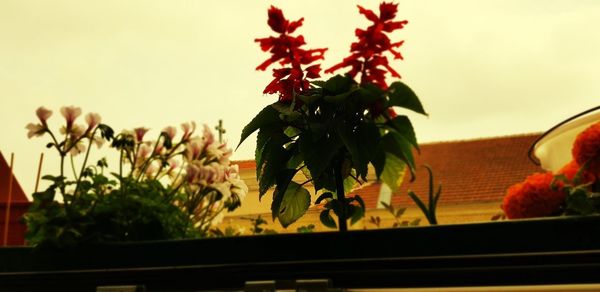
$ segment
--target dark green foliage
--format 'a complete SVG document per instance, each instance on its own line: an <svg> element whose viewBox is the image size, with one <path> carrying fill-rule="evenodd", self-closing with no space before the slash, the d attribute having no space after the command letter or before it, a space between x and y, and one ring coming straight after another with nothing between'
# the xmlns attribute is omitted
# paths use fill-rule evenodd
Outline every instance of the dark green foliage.
<svg viewBox="0 0 600 292"><path fill-rule="evenodd" d="M302 185L312 181L316 193L322 192L328 194L317 199L317 204L326 199L326 210L321 213L321 220L328 228L337 226L333 220L330 210L344 221L349 220L354 223L364 216L364 203L356 196L350 199L345 199L345 192L339 183L351 178L359 182L367 180L370 163L374 166L377 178L383 178L385 183L395 189L403 174L405 163L412 174L414 170L413 149L419 149L412 125L406 116L395 116L391 107L403 107L425 115L423 107L412 90L400 82L393 83L386 91L372 84L360 85L348 76L335 75L328 80L312 82L313 87L299 95L290 103L278 102L264 108L243 130L240 141L244 141L253 132L258 131L256 154L257 176L261 198L274 185L272 212L273 217L278 219L285 227L297 220L309 207L308 192ZM307 180L303 182L293 182L294 175L301 171ZM382 176L387 166L389 172L398 172L393 175ZM387 163L391 156L395 157L393 163Z"/></svg>
<svg viewBox="0 0 600 292"><path fill-rule="evenodd" d="M181 209L172 204L169 196L170 190L166 189L157 181L145 181L139 182L127 178L123 179L121 187L116 189L117 182L106 177L94 167L89 167L80 183L76 193L65 198L68 204L54 201L57 190L64 184L71 185L70 181L64 182L63 177L44 176L54 182L47 190L33 194L33 203L24 218L28 228L26 236L28 244L45 248L62 248L86 244L93 244L105 242L174 239L197 236L197 231L194 230L188 217Z"/></svg>

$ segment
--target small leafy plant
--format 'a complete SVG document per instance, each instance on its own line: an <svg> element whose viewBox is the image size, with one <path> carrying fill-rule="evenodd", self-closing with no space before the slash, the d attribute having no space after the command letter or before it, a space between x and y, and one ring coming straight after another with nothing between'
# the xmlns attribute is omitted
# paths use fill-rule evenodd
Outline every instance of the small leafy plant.
<svg viewBox="0 0 600 292"><path fill-rule="evenodd" d="M93 113L86 114L87 127L75 122L81 114L81 109L76 107L64 107L60 110L66 121L59 135L50 130L47 121L52 112L41 106L36 112L41 123L27 125L28 137L48 135L51 140L46 147L56 149L60 158L59 174L43 176L52 183L46 190L33 194L34 202L24 218L28 228L26 239L30 245L62 247L113 241L129 241L202 237L207 236L211 227L217 223L225 212L239 207L249 189L239 177L237 165L231 165L229 159L233 152L222 143L217 143L206 125L202 136L194 135L196 123L186 123L182 125L183 134L176 140L176 127L166 127L154 141L144 140L148 128L138 128L116 134L108 125L100 123L100 115ZM93 143L99 147L108 141L119 154L118 172L107 173L108 163L103 158L94 165L87 164ZM73 157L85 152L81 166L77 168ZM71 165L72 175L67 175L67 162Z"/></svg>
<svg viewBox="0 0 600 292"><path fill-rule="evenodd" d="M258 131L256 150L256 166L260 198L271 188L275 186L271 208L273 219L277 218L285 228L301 217L311 205L311 195L305 185L311 182L318 197L315 203L325 202L325 210L320 214L321 222L329 227L347 230L347 219L353 223L364 216L364 204L359 196L345 196L356 186L366 181L370 164L374 168L376 176L393 189L400 185L407 169L412 175L414 170L413 148L419 150L415 134L408 117L397 114L394 108L399 107L427 115L415 93L405 84L399 81L388 84L385 77L389 73L393 78L401 77L390 65L386 55L390 54L396 59L403 59L397 50L404 42L391 42L387 34L404 27L408 22L394 20L397 12L397 4L383 2L379 7L379 15L358 5L359 10L372 24L365 29L356 29L357 41L351 45L351 54L340 63L324 71L329 74L343 68L350 68L346 75L336 75L324 81L314 80L320 77L321 68L317 61L323 59L326 48L304 49L305 41L302 35L293 35L303 22L303 18L293 22L286 19L281 10L272 6L268 11L268 24L277 36L256 39L263 51L267 51L272 55L255 69L264 71L277 62L281 67L273 69L273 80L264 90L264 94L277 94L278 101L264 108L242 131L240 144L252 133ZM339 217L336 224L333 214ZM305 177L297 183L298 177Z"/></svg>

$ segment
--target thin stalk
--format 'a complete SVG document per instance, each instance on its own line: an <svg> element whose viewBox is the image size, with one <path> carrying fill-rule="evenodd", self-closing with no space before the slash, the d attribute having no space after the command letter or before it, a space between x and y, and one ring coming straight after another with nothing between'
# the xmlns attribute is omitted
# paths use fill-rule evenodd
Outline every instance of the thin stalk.
<svg viewBox="0 0 600 292"><path fill-rule="evenodd" d="M346 203L344 191L344 187L342 173L342 169L343 159L339 159L339 161L334 169L335 176L337 200L340 202L341 208L340 213L338 218L339 222L339 231L347 231L347 230Z"/></svg>
<svg viewBox="0 0 600 292"><path fill-rule="evenodd" d="M87 149L82 166L81 165L81 170L77 179L74 194L74 199L77 199L77 192L79 188L81 180L83 176L89 156L89 155L91 151L93 140L96 130L94 130L91 135L91 138L89 138L88 148Z"/></svg>

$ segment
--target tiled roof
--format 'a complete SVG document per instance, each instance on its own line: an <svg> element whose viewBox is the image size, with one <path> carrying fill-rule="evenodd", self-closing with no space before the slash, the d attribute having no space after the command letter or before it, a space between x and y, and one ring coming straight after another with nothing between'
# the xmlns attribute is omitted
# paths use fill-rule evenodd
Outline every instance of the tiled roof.
<svg viewBox="0 0 600 292"><path fill-rule="evenodd" d="M432 169L434 176L434 183L443 185L439 205L447 204L501 201L508 187L523 180L530 174L543 171L540 167L533 164L527 157L527 150L540 134L529 134L525 135L510 136L461 141L425 144L421 145L421 154L416 156L416 165L428 164ZM392 203L397 204L413 204L407 193L409 188L425 200L429 190L427 170L422 166L417 169L415 181L411 183L406 181L392 197Z"/></svg>
<svg viewBox="0 0 600 292"><path fill-rule="evenodd" d="M392 204L397 205L415 205L407 195L408 188L425 199L428 192L428 177L426 169L420 165L427 164L433 169L435 185L442 184L442 194L439 201L440 205L451 204L501 201L507 188L511 185L521 181L529 174L544 171L527 159L527 150L540 134L525 134L521 135L478 139L472 140L429 143L420 145L421 154L415 154L416 163L418 167L415 181L410 183L407 177L400 189L392 195ZM375 208L379 199L380 186L377 182L366 186L356 192L362 197L368 208ZM243 178L249 183L251 192L256 180L250 169L254 170L255 164L253 160L235 161L248 176Z"/></svg>

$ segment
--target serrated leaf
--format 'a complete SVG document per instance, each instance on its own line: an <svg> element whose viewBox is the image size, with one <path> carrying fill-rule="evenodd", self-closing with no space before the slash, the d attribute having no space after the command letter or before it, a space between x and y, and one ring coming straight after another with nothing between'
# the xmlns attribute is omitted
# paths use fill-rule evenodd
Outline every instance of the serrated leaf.
<svg viewBox="0 0 600 292"><path fill-rule="evenodd" d="M328 210L323 210L320 214L319 218L320 218L321 223L327 227L332 228L337 228L337 225L330 213L331 209L326 209Z"/></svg>
<svg viewBox="0 0 600 292"><path fill-rule="evenodd" d="M273 198L271 206L272 220L275 220L275 218L278 218L279 212L285 193L287 190L289 185L292 181L294 175L296 171L292 169L287 169L278 174L276 181L276 185L275 189L273 193Z"/></svg>
<svg viewBox="0 0 600 292"><path fill-rule="evenodd" d="M594 207L591 201L588 197L585 190L580 188L575 188L569 196L567 196L567 208L581 215L589 215L594 213Z"/></svg>
<svg viewBox="0 0 600 292"><path fill-rule="evenodd" d="M388 124L392 129L396 131L401 135L412 145L418 150L419 150L418 144L414 130L414 129L408 117L403 115L400 115L391 120Z"/></svg>
<svg viewBox="0 0 600 292"><path fill-rule="evenodd" d="M401 107L420 113L424 115L428 115L425 111L419 99L413 90L405 84L400 81L396 81L389 86L388 91L389 101L388 106L396 106Z"/></svg>
<svg viewBox="0 0 600 292"><path fill-rule="evenodd" d="M365 180L367 175L369 162L373 159L380 138L378 129L373 123L361 123L357 126L345 123L339 123L336 129L336 131L351 155L353 165L357 172L357 175Z"/></svg>
<svg viewBox="0 0 600 292"><path fill-rule="evenodd" d="M300 152L304 154L304 161L313 178L319 178L325 170L329 167L332 160L341 144L338 138L335 136L328 137L324 136L317 140L314 140L314 135L310 132L304 132L299 136L298 141Z"/></svg>
<svg viewBox="0 0 600 292"><path fill-rule="evenodd" d="M303 187L299 184L292 181L287 187L286 191L284 192L277 216L281 224L285 228L303 216L310 205L310 193Z"/></svg>
<svg viewBox="0 0 600 292"><path fill-rule="evenodd" d="M381 179L393 192L397 191L402 184L407 171L406 163L396 156L390 153L386 153L385 166L383 171L381 175Z"/></svg>
<svg viewBox="0 0 600 292"><path fill-rule="evenodd" d="M254 132L259 129L268 125L271 125L280 122L279 117L279 113L271 104L262 110L246 125L242 131L240 141L236 149L241 145L244 140Z"/></svg>
<svg viewBox="0 0 600 292"><path fill-rule="evenodd" d="M414 157L412 152L412 148L409 142L397 133L391 132L382 137L381 144L382 149L386 152L386 165L387 163L387 153L390 153L399 158L407 164L409 168L411 176L411 180L414 179L415 166Z"/></svg>
<svg viewBox="0 0 600 292"><path fill-rule="evenodd" d="M282 174L282 171L286 170L287 163L290 158L290 153L284 149L283 145L290 139L282 134L279 136L272 136L265 145L263 152L266 155L263 167L259 177L259 197L263 196L269 188L273 186L276 182L277 177Z"/></svg>

